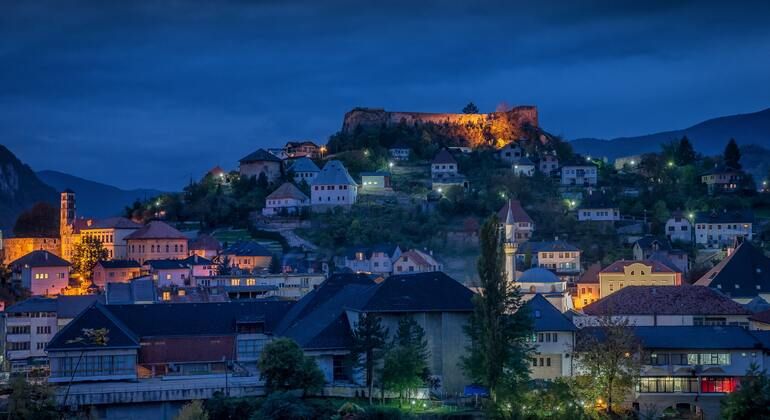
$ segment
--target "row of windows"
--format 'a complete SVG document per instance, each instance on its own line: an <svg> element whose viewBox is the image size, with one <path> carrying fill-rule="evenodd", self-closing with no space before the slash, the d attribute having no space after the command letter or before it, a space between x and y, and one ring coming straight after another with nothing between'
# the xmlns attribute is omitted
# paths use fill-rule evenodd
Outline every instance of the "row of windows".
<svg viewBox="0 0 770 420"><path fill-rule="evenodd" d="M642 377L637 385L637 392L646 393L724 393L734 392L739 382L738 378L728 377L706 377L702 378L686 377Z"/></svg>
<svg viewBox="0 0 770 420"><path fill-rule="evenodd" d="M239 339L237 343L237 354L239 360L244 359L255 359L259 357L265 345L268 341L268 338L257 338L255 339Z"/></svg>
<svg viewBox="0 0 770 420"><path fill-rule="evenodd" d="M433 170L455 170L455 164L443 165L436 164L432 166Z"/></svg>
<svg viewBox="0 0 770 420"><path fill-rule="evenodd" d="M539 254L539 258L547 258L552 259L557 257L560 258L575 258L579 257L579 252L561 252L557 253L549 252L540 252Z"/></svg>
<svg viewBox="0 0 770 420"><path fill-rule="evenodd" d="M686 225L679 226L681 231L688 231L689 229L690 228ZM676 230L676 226L669 226L668 229L668 231L673 232Z"/></svg>
<svg viewBox="0 0 770 420"><path fill-rule="evenodd" d="M7 330L9 335L22 334L30 334L31 330L31 326L25 325L27 326L9 326Z"/></svg>
<svg viewBox="0 0 770 420"><path fill-rule="evenodd" d="M337 196L337 201L345 201L345 196ZM318 199L318 200L320 203L323 199L324 198L319 196ZM331 201L331 197L327 196L327 202Z"/></svg>
<svg viewBox="0 0 770 420"><path fill-rule="evenodd" d="M138 245L131 244L130 249L131 252L137 252L144 253L146 250L146 246L142 244ZM158 253L162 252L163 247L160 245L150 245L150 252L158 252ZM184 252L184 244L175 244L173 247L174 252ZM165 244L165 252L171 252L171 248L169 244Z"/></svg>
<svg viewBox="0 0 770 420"><path fill-rule="evenodd" d="M649 353L645 358L645 364L656 366L679 365L720 365L725 366L731 364L731 355L728 353Z"/></svg>
<svg viewBox="0 0 770 420"><path fill-rule="evenodd" d="M547 332L545 333L533 333L528 339L529 342L558 342L558 333L553 333Z"/></svg>
<svg viewBox="0 0 770 420"><path fill-rule="evenodd" d="M549 357L540 357L538 358L532 358L532 366L534 367L538 367L538 361L540 367L547 366L545 367L550 367L551 365L551 358Z"/></svg>
<svg viewBox="0 0 770 420"><path fill-rule="evenodd" d="M29 350L30 348L30 342L7 342L7 350L12 351L18 351Z"/></svg>
<svg viewBox="0 0 770 420"><path fill-rule="evenodd" d="M69 377L73 376L73 371L78 377L89 376L125 375L135 373L135 364L136 358L132 355L101 355L97 356L52 357L50 358L51 374L52 377Z"/></svg>
<svg viewBox="0 0 770 420"><path fill-rule="evenodd" d="M723 225L719 224L715 225L713 224L698 224L700 225L696 225L697 229L705 230L706 229L710 230L717 229L715 230L720 230L722 229ZM727 224L723 227L726 229L731 229L736 230L740 229L739 225L737 224ZM749 228L749 224L743 224L743 229L747 229Z"/></svg>
<svg viewBox="0 0 770 420"><path fill-rule="evenodd" d="M314 190L318 191L320 186L320 191L329 190L335 190L335 186L334 185L330 185L326 186L323 185L319 186L314 186ZM342 190L348 190L349 185L341 185L337 186L337 189Z"/></svg>
<svg viewBox="0 0 770 420"><path fill-rule="evenodd" d="M287 205L287 206L294 203L290 203L291 199L285 199L283 200L267 200L267 204L272 206ZM296 201L298 200L293 200Z"/></svg>
<svg viewBox="0 0 770 420"><path fill-rule="evenodd" d="M103 244L106 243L113 243L113 239L114 239L113 235L109 234L88 234L87 237L95 238L100 242Z"/></svg>
<svg viewBox="0 0 770 420"><path fill-rule="evenodd" d="M34 279L41 280L50 278L49 277L49 273L35 273L34 275ZM61 279L65 278L65 274L64 272L60 272L58 273L54 273L56 274L56 278Z"/></svg>

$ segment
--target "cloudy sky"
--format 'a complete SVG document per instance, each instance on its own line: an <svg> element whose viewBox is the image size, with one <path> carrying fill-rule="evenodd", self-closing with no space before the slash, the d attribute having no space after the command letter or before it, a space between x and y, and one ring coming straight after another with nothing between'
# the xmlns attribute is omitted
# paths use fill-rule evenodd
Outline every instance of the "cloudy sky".
<svg viewBox="0 0 770 420"><path fill-rule="evenodd" d="M680 1L434 1L186 1L33 1L0 0L0 141L36 170L52 169L119 186L176 189L216 164L233 169L239 158L260 147L283 145L286 140L311 138L322 142L340 128L344 112L358 105L396 110L455 112L472 100L484 111L492 111L498 103L538 105L543 128L571 139L586 136L607 138L681 128L715 116L757 111L770 106L770 2Z"/></svg>

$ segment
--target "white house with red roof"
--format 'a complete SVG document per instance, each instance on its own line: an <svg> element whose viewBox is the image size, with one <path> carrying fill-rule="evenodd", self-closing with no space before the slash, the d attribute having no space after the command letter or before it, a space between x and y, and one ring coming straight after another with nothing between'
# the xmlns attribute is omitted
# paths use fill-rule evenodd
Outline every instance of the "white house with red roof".
<svg viewBox="0 0 770 420"><path fill-rule="evenodd" d="M393 264L393 274L405 274L420 273L442 271L444 266L436 260L431 254L433 254L414 249L402 253Z"/></svg>

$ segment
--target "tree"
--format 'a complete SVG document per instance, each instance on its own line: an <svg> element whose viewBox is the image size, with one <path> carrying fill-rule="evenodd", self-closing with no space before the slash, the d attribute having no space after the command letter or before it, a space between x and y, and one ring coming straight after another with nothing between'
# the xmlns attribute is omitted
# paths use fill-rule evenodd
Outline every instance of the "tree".
<svg viewBox="0 0 770 420"><path fill-rule="evenodd" d="M218 275L230 275L232 271L232 268L229 256L225 255L221 258L221 259L219 263L217 265L217 271Z"/></svg>
<svg viewBox="0 0 770 420"><path fill-rule="evenodd" d="M36 420L57 419L59 416L55 403L51 389L44 385L28 383L23 377L18 376L12 378L9 385L11 390L8 400L8 404L9 418L21 420Z"/></svg>
<svg viewBox="0 0 770 420"><path fill-rule="evenodd" d="M473 102L469 102L461 111L465 114L476 114L480 113L478 108Z"/></svg>
<svg viewBox="0 0 770 420"><path fill-rule="evenodd" d="M364 367L365 372L370 404L373 402L374 369L380 359L382 359L388 333L387 329L381 325L381 319L373 313L367 312L360 316L358 322L356 322L353 333L353 344L351 354L356 365Z"/></svg>
<svg viewBox="0 0 770 420"><path fill-rule="evenodd" d="M283 391L302 390L303 394L310 392L316 392L321 389L324 383L324 376L313 358L307 357L296 342L288 338L278 338L265 345L258 361L257 366L265 382L265 386L268 393L275 391Z"/></svg>
<svg viewBox="0 0 770 420"><path fill-rule="evenodd" d="M689 165L694 163L696 159L696 154L692 145L687 136L684 136L678 143L677 147L675 151L675 160L676 164L680 166Z"/></svg>
<svg viewBox="0 0 770 420"><path fill-rule="evenodd" d="M756 364L752 363L747 371L745 376L741 379L741 385L738 390L729 394L722 402L721 417L728 420L770 419L770 378L766 370L760 370Z"/></svg>
<svg viewBox="0 0 770 420"><path fill-rule="evenodd" d="M397 331L384 358L384 362L382 379L384 387L398 393L400 400L410 397L412 390L424 384L429 375L427 360L429 353L424 329L410 316L405 316L399 320Z"/></svg>
<svg viewBox="0 0 770 420"><path fill-rule="evenodd" d="M729 168L736 169L741 169L741 166L739 162L741 157L741 153L735 139L731 138L728 143L724 151L724 161L725 165Z"/></svg>
<svg viewBox="0 0 770 420"><path fill-rule="evenodd" d="M313 410L300 398L296 394L288 392L273 392L268 395L258 411L249 418L255 420L271 419L278 420L301 420L314 418Z"/></svg>
<svg viewBox="0 0 770 420"><path fill-rule="evenodd" d="M59 211L49 203L43 202L38 202L29 209L21 213L18 217L14 225L13 230L14 235L18 237L59 237Z"/></svg>
<svg viewBox="0 0 770 420"><path fill-rule="evenodd" d="M597 327L584 329L579 332L577 339L578 363L587 374L581 378L581 387L587 395L586 400L597 400L606 402L606 409L608 413L613 413L613 401L624 399L631 390L635 380L640 374L641 365L638 340L634 335L628 319L609 316L599 317Z"/></svg>
<svg viewBox="0 0 770 420"><path fill-rule="evenodd" d="M474 310L464 331L471 341L466 354L461 361L461 366L471 379L487 387L493 402L497 402L500 397L517 388L528 379L531 348L527 342L532 330L532 321L526 310L522 308L522 300L518 287L508 282L504 266L504 254L497 216L493 215L485 221L482 226L479 240L481 253L477 265L481 291L474 298Z"/></svg>
<svg viewBox="0 0 770 420"><path fill-rule="evenodd" d="M72 257L72 263L73 271L81 276L81 280L92 280L93 276L93 271L97 263L108 258L108 252L97 238L92 236L84 236L79 243L74 245Z"/></svg>
<svg viewBox="0 0 770 420"><path fill-rule="evenodd" d="M280 259L276 254L272 255L270 264L269 269L270 273L275 274L279 274L283 271Z"/></svg>
<svg viewBox="0 0 770 420"><path fill-rule="evenodd" d="M208 420L209 416L202 403L200 400L194 400L182 406L179 412L175 418L175 420Z"/></svg>

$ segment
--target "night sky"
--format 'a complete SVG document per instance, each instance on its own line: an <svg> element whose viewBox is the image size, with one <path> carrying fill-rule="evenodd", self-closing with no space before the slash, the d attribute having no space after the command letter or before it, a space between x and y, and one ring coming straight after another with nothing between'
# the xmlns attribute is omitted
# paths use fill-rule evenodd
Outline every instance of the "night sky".
<svg viewBox="0 0 770 420"><path fill-rule="evenodd" d="M303 1L79 1L53 0L49 2L0 0L0 142L36 170L53 169L122 187L178 188L217 164L232 170L239 158L260 147L279 146L292 139L325 140L341 126L343 113L356 106L383 107L390 110L456 112L472 100L484 111L493 111L498 103L538 105L543 128L568 138L634 135L684 127L715 116L756 111L770 106L770 2L711 1L609 1L519 2L439 1L435 2Z"/></svg>

